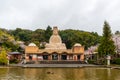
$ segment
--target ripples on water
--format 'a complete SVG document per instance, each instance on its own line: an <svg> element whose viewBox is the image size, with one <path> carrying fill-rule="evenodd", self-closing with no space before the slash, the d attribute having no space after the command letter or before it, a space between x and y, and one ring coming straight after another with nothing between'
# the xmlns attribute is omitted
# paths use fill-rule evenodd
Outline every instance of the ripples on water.
<svg viewBox="0 0 120 80"><path fill-rule="evenodd" d="M120 70L107 68L11 68L7 67L9 68L0 68L0 80L120 80Z"/></svg>

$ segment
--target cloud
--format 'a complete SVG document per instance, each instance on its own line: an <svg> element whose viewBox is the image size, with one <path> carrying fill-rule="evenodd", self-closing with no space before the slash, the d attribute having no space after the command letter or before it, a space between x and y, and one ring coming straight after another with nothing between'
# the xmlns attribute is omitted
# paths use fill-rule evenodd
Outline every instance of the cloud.
<svg viewBox="0 0 120 80"><path fill-rule="evenodd" d="M112 31L115 32L116 30L120 30L119 23L120 19L119 15L120 13L120 9L119 7L120 1L118 0L111 1L107 0L74 0L76 1L70 0L0 0L0 26L3 28L12 29L16 29L14 28L18 27L35 30L35 29L40 28L41 28L45 29L48 25L53 26L55 26L54 25L59 27L59 29L69 29L69 28L73 29L77 29L87 31L93 32L91 31L97 32L100 34L102 34L103 23L105 19L106 20L110 23Z"/></svg>

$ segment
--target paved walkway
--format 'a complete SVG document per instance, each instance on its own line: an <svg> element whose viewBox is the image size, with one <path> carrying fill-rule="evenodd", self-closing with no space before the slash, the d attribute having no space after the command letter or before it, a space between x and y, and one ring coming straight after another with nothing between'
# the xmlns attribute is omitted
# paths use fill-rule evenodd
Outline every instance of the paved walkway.
<svg viewBox="0 0 120 80"><path fill-rule="evenodd" d="M101 65L87 64L11 64L8 66L5 67L17 67L30 68L76 68L89 67L100 67L104 68L102 67L114 69L119 69L120 71L120 66L116 66L112 65L109 66L105 65ZM3 66L2 65L2 67L3 67Z"/></svg>
<svg viewBox="0 0 120 80"><path fill-rule="evenodd" d="M99 67L101 65L97 65L87 64L10 64L10 66L19 67L32 68L37 68L42 67L40 68L49 67Z"/></svg>

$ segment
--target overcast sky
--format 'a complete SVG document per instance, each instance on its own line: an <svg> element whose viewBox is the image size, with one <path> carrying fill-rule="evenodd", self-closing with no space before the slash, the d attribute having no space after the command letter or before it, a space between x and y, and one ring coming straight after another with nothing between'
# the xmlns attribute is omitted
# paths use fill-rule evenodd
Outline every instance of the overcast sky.
<svg viewBox="0 0 120 80"><path fill-rule="evenodd" d="M119 30L120 32L120 0L0 0L0 26L1 28L12 29L16 29L17 27L21 28L34 30L39 28L44 29L49 25L52 27L53 26L58 26L59 29L76 29L93 32L98 32L99 34L103 34L102 33L103 24L105 20L108 21L111 27L111 29L113 33L117 30Z"/></svg>

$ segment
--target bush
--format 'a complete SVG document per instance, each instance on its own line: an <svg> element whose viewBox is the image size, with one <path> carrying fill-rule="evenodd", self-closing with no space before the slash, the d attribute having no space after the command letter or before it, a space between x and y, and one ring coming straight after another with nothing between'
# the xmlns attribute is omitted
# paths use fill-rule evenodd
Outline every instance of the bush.
<svg viewBox="0 0 120 80"><path fill-rule="evenodd" d="M17 59L14 59L10 60L10 62L11 64L15 64L19 62Z"/></svg>
<svg viewBox="0 0 120 80"><path fill-rule="evenodd" d="M90 64L94 64L95 62L95 60L88 60L89 65Z"/></svg>
<svg viewBox="0 0 120 80"><path fill-rule="evenodd" d="M88 63L91 64L101 65L105 65L106 63L106 59L101 59L97 60L88 60Z"/></svg>
<svg viewBox="0 0 120 80"><path fill-rule="evenodd" d="M9 61L1 59L0 60L0 65L7 65L7 62Z"/></svg>
<svg viewBox="0 0 120 80"><path fill-rule="evenodd" d="M119 64L120 66L120 58L116 58L112 60L111 63L114 64Z"/></svg>
<svg viewBox="0 0 120 80"><path fill-rule="evenodd" d="M0 53L0 65L6 65L8 61L6 54L7 56L7 54L5 49L3 47Z"/></svg>

